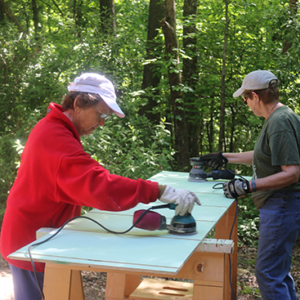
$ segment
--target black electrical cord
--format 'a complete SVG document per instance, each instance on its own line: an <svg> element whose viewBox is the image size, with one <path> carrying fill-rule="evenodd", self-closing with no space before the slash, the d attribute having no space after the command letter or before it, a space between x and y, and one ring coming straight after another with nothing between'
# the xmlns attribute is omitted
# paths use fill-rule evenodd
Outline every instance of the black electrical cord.
<svg viewBox="0 0 300 300"><path fill-rule="evenodd" d="M228 256L229 260L229 277L230 285L232 293L233 299L234 300L236 299L235 296L234 290L232 285L231 274L232 273L231 266L231 255L229 252ZM238 198L235 198L236 208L234 219L229 236L229 240L230 240L232 235L233 229L234 228L237 217L238 207ZM223 189L223 183L221 182L216 184L212 187L215 189ZM229 170L225 168L225 170L233 174L238 176L244 180L246 180L244 177L238 174L237 174L231 170ZM217 187L217 186L222 185L221 187Z"/></svg>
<svg viewBox="0 0 300 300"><path fill-rule="evenodd" d="M70 222L76 219L87 219L95 223L107 231L111 233L118 234L124 234L128 232L134 228L137 223L141 220L148 211L156 209L165 208L170 208L170 204L165 204L163 205L153 206L144 211L134 223L131 227L124 231L120 232L111 230L105 227L105 226L91 218L84 216L77 216L72 218L68 220L58 229L56 233L51 236L43 241L39 242L33 244L28 247L28 251L30 259L34 274L36 280L43 300L45 299L45 298L42 287L41 288L40 283L37 277L37 274L31 252L31 248L42 244L48 241L53 238Z"/></svg>
<svg viewBox="0 0 300 300"><path fill-rule="evenodd" d="M83 218L83 219L87 219L95 223L107 231L111 233L118 234L124 234L128 232L133 229L138 222L143 218L146 213L152 209L166 208L170 208L170 204L164 204L166 205L153 206L144 211L141 215L131 227L124 231L120 232L114 231L107 228L98 222L91 218L83 216L80 216L74 217L68 220L60 227L56 233L45 240L41 242L35 243L28 247L28 251L33 270L34 274L36 280L43 300L45 299L45 297L41 286L39 281L37 277L36 270L32 256L31 252L31 248L42 244L48 241L53 238L70 222L76 219ZM229 253L228 256L229 254L230 280L230 284L232 292L234 299L235 300L235 296L232 285L231 276L231 258ZM231 239L231 235L236 221L237 212L238 208L237 198L236 201L236 211L233 224L231 230L229 239ZM215 189L222 189L223 187L223 183L218 183L212 187ZM241 175L236 174L231 170L229 170L225 168L225 170L229 171L231 173L240 177L245 180ZM216 187L221 184L222 186L217 188Z"/></svg>
<svg viewBox="0 0 300 300"><path fill-rule="evenodd" d="M233 299L234 300L236 299L235 296L234 290L232 285L231 274L232 270L231 269L231 255L229 252L228 256L229 260L229 275L230 285L232 293ZM237 217L238 207L238 199L236 198L235 200L236 204L236 208L233 224L230 232L229 239L230 240Z"/></svg>

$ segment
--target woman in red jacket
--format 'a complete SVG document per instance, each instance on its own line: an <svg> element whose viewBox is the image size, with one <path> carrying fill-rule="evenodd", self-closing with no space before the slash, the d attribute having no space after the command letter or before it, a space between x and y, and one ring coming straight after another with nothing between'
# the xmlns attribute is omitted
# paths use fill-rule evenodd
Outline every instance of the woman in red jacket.
<svg viewBox="0 0 300 300"><path fill-rule="evenodd" d="M80 215L82 205L109 211L120 211L129 209L141 202L147 204L160 198L161 202L178 204L175 212L182 215L187 211L191 211L195 202L200 205L198 198L191 192L181 189L175 189L169 186L163 186L148 180L132 180L128 178L111 174L83 150L80 137L91 134L98 126L104 126L106 118L114 113L121 118L125 116L117 103L114 88L111 82L103 76L95 73L85 73L78 77L68 87L69 93L64 97L62 106L52 103L48 107L47 116L38 122L30 134L21 157L21 164L15 181L9 195L1 233L1 252L4 258L9 262L13 275L15 294L15 300L41 300L41 295L36 282L30 262L7 259L9 254L34 241L37 230L42 227L50 227L57 228L63 225L69 219ZM43 281L44 263L35 263L41 285Z"/></svg>

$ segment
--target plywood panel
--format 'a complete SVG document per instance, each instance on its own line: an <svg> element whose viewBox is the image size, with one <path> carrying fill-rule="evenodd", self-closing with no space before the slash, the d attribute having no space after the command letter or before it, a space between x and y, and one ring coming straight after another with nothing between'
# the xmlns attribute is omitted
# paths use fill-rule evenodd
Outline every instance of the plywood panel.
<svg viewBox="0 0 300 300"><path fill-rule="evenodd" d="M137 289L129 296L129 299L136 300L151 300L155 299L160 300L180 300L178 299L187 300L193 300L193 283L174 281L165 280L161 279L152 279L148 278L144 279Z"/></svg>
<svg viewBox="0 0 300 300"><path fill-rule="evenodd" d="M93 267L105 268L119 271L126 270L148 273L153 273L171 276L176 274L187 261L200 243L220 219L225 220L227 210L235 200L225 198L222 189L212 189L217 182L211 180L203 183L187 182L188 173L172 172L163 172L149 179L164 184L168 184L178 188L184 188L195 192L202 202L202 206L195 205L193 215L197 222L197 233L193 235L172 235L165 231L146 232L137 228L125 235L107 233L104 229L100 229L96 224L86 220L75 220L57 236L45 244L35 247L32 251L34 260L88 268ZM105 212L94 209L86 215L98 221L112 230L123 231L131 226L133 212L139 209L145 209L153 205L162 205L160 201L148 205L140 204L133 209L122 212ZM10 258L29 260L27 246L10 255ZM166 216L169 223L174 214L174 210L166 209L156 211ZM195 268L188 264L186 268Z"/></svg>
<svg viewBox="0 0 300 300"><path fill-rule="evenodd" d="M108 299L124 299L125 288L126 282L126 274L114 274L108 273L107 276L107 280L105 298Z"/></svg>
<svg viewBox="0 0 300 300"><path fill-rule="evenodd" d="M187 279L192 279L196 283L204 281L223 282L224 274L224 254L220 253L212 253L198 252L194 252L182 268L177 275L178 278Z"/></svg>
<svg viewBox="0 0 300 300"><path fill-rule="evenodd" d="M225 267L224 280L225 284L224 293L224 300L228 300L232 298L227 295L231 295L232 291L230 290L232 285L235 295L237 291L237 233L238 227L237 220L238 216L236 216L236 221L234 227L233 226L232 238L234 242L234 251L231 257L231 265L229 263L229 257L230 256L226 255ZM220 220L216 227L215 236L217 238L229 238L230 232L232 228L237 207L236 208L236 203L233 203L226 214ZM230 266L231 268L231 278L229 277L230 271ZM231 284L229 283L231 279Z"/></svg>
<svg viewBox="0 0 300 300"><path fill-rule="evenodd" d="M202 221L206 221L217 222L222 216L230 206L234 202L232 201L226 203L222 206L213 206L213 201L210 206L201 206L195 205L192 212L193 217L197 220ZM111 215L126 215L132 217L135 211L142 209L147 209L153 206L158 206L163 203L158 201L150 205L138 204L135 208L121 212L115 213L117 212L105 212L95 209L88 213L87 216L94 216L94 214L105 214L109 217ZM171 219L174 217L175 211L167 208L165 209L159 209L154 211L160 214L165 216L166 218ZM217 198L218 200L219 198L223 199L221 195L218 195ZM125 230L125 225L124 228Z"/></svg>
<svg viewBox="0 0 300 300"><path fill-rule="evenodd" d="M157 270L163 272L177 273L180 268L198 245L200 241L194 240L184 240L184 248L183 245L183 240L179 239L162 238L143 236L131 236L117 235L98 233L90 233L67 230L63 230L55 237L46 243L33 248L32 251L33 258L38 261L45 261L66 264L75 264L107 266L118 268L130 268L142 270ZM23 255L24 258L28 257L27 246L18 251L19 257Z"/></svg>
<svg viewBox="0 0 300 300"><path fill-rule="evenodd" d="M107 273L106 289L105 298L105 299L109 300L110 299L122 299L126 298L127 299L130 294L138 287L141 282L141 277L138 275L125 274Z"/></svg>
<svg viewBox="0 0 300 300"><path fill-rule="evenodd" d="M223 299L223 290L221 287L213 286L204 286L194 285L194 295L193 300L219 300Z"/></svg>

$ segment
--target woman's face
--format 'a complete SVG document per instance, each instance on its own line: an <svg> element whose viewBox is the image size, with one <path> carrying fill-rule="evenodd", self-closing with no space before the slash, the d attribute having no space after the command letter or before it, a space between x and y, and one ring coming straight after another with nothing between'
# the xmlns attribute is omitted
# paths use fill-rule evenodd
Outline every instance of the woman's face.
<svg viewBox="0 0 300 300"><path fill-rule="evenodd" d="M77 106L76 100L75 98L74 106L74 110L73 123L78 132L79 136L88 135L92 133L98 126L104 126L105 122L105 115L103 118L103 114L109 116L112 114L112 110L108 107L104 101L100 101L95 105L91 107L85 108L81 108Z"/></svg>
<svg viewBox="0 0 300 300"><path fill-rule="evenodd" d="M248 106L256 116L262 116L261 111L261 107L262 103L263 102L259 101L259 97L256 93L252 92L252 100L249 96L246 100L247 100L246 103Z"/></svg>

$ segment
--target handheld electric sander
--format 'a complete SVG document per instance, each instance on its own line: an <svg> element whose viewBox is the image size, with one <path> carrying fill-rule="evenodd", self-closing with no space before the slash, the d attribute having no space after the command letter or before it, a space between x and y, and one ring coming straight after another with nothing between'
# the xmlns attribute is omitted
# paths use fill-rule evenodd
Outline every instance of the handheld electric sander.
<svg viewBox="0 0 300 300"><path fill-rule="evenodd" d="M153 211L145 210L139 210L134 213L133 222L134 226L141 229L153 231L156 230L167 230L173 234L189 234L196 233L196 222L193 216L189 213L185 213L183 216L179 215L175 215L172 219L170 224L167 224L166 217L159 214ZM153 206L152 209L168 208L174 210L175 210L176 205L172 203L173 204L168 204L156 206Z"/></svg>
<svg viewBox="0 0 300 300"><path fill-rule="evenodd" d="M188 181L195 182L202 182L206 181L207 178L212 178L213 180L224 179L233 179L235 176L234 172L230 170L224 169L225 170L216 169L211 171L211 173L206 173L205 168L208 167L208 162L200 157L194 157L189 159L192 165L192 169L190 171Z"/></svg>
<svg viewBox="0 0 300 300"><path fill-rule="evenodd" d="M170 224L166 224L166 218L155 212L148 210L139 210L134 213L133 225L138 228L152 231L157 230L169 230L170 233L177 234L191 234L196 232L196 222L193 216L189 212L182 216L180 215L175 215L172 219ZM191 172L190 170L188 181L197 182L201 182L206 181L207 178L212 178L213 180L224 179L232 179L236 176L233 171L225 169L218 169L220 166L225 168L226 162L224 164L223 159L221 164L213 167L211 173L206 173L205 168L212 166L208 164L208 159L204 159L201 157L194 157L189 159L192 165ZM168 208L175 210L176 204L167 204L165 205L154 206L150 208L153 209Z"/></svg>

